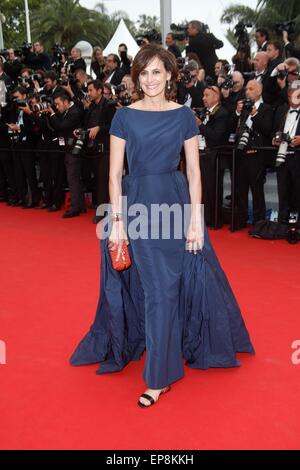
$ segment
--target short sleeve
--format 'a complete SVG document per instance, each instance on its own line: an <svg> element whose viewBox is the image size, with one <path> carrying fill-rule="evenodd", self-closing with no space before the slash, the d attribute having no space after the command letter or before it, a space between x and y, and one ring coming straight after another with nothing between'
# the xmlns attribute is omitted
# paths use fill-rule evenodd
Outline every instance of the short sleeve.
<svg viewBox="0 0 300 470"><path fill-rule="evenodd" d="M186 107L187 111L186 112L187 115L185 119L185 131L184 140L187 140L199 134L199 129L197 125L196 119L194 114L190 108Z"/></svg>
<svg viewBox="0 0 300 470"><path fill-rule="evenodd" d="M122 139L126 140L125 122L124 121L125 117L125 113L124 112L126 108L122 108L117 110L112 120L112 121L109 133L113 135Z"/></svg>

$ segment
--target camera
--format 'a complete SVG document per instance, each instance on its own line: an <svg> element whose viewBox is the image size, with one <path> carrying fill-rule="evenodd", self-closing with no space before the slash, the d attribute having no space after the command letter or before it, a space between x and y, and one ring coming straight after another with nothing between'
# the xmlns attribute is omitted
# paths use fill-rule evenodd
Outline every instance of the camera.
<svg viewBox="0 0 300 470"><path fill-rule="evenodd" d="M185 85L189 84L193 79L193 77L188 69L184 67L180 72L180 82L181 82Z"/></svg>
<svg viewBox="0 0 300 470"><path fill-rule="evenodd" d="M40 98L41 103L36 103L38 104L33 105L33 110L36 112L40 112L45 110L54 105L54 102L52 98L46 95L41 95Z"/></svg>
<svg viewBox="0 0 300 470"><path fill-rule="evenodd" d="M285 31L289 34L293 34L295 31L295 22L293 21L285 21L287 22L280 23L276 23L274 26L273 30L276 34L280 35Z"/></svg>
<svg viewBox="0 0 300 470"><path fill-rule="evenodd" d="M28 55L32 48L32 44L31 43L27 43L25 42L20 46L19 50L22 56L23 55L25 56Z"/></svg>
<svg viewBox="0 0 300 470"><path fill-rule="evenodd" d="M70 146L74 145L72 152L71 153L75 156L79 156L82 152L85 146L86 148L86 153L89 154L93 154L97 151L98 147L98 142L92 139L89 139L89 130L85 130L81 128L80 128L76 130L76 135L77 137L74 144L74 139L69 139L68 144Z"/></svg>
<svg viewBox="0 0 300 470"><path fill-rule="evenodd" d="M76 131L76 135L77 137L75 141L75 144L71 153L72 153L72 155L78 156L82 151L85 144L86 139L88 135L88 131L80 128ZM74 140L72 139L71 139L73 144ZM69 144L72 142L68 142Z"/></svg>
<svg viewBox="0 0 300 470"><path fill-rule="evenodd" d="M149 30L151 31L146 32L141 36L136 37L135 39L137 43L140 47L146 44L145 39L145 38L149 40L149 42L153 42L156 43L161 44L162 40L161 35L156 29Z"/></svg>
<svg viewBox="0 0 300 470"><path fill-rule="evenodd" d="M242 99L243 103L243 111L251 112L252 109L255 103L254 102L254 101L249 98L245 98L243 101Z"/></svg>
<svg viewBox="0 0 300 470"><path fill-rule="evenodd" d="M181 41L185 40L188 36L187 27L187 25L179 24L177 25L173 23L170 26L171 31L175 40Z"/></svg>
<svg viewBox="0 0 300 470"><path fill-rule="evenodd" d="M113 96L117 95L122 92L126 90L127 88L127 87L125 83L122 83L118 85L112 85L111 87L111 91Z"/></svg>
<svg viewBox="0 0 300 470"><path fill-rule="evenodd" d="M26 100L16 99L18 98L13 98L12 101L18 108L26 107L28 103L27 102Z"/></svg>
<svg viewBox="0 0 300 470"><path fill-rule="evenodd" d="M230 76L226 76L224 82L220 85L220 89L221 88L225 90L229 90L233 88L235 84L235 83Z"/></svg>
<svg viewBox="0 0 300 470"><path fill-rule="evenodd" d="M179 71L180 71L186 66L188 62L188 58L178 57L180 58L176 58L177 68L178 66Z"/></svg>
<svg viewBox="0 0 300 470"><path fill-rule="evenodd" d="M234 28L234 35L237 39L238 45L240 46L249 44L249 35L247 29L248 28L252 28L253 25L251 23L247 23L239 22Z"/></svg>
<svg viewBox="0 0 300 470"><path fill-rule="evenodd" d="M241 136L239 139L237 146L237 150L243 151L244 150L245 150L248 145L250 137L251 129L246 125L245 124L242 130L241 135Z"/></svg>
<svg viewBox="0 0 300 470"><path fill-rule="evenodd" d="M207 108L203 107L198 107L200 108L193 108L193 110L198 118L203 122L205 119L209 114L209 110Z"/></svg>
<svg viewBox="0 0 300 470"><path fill-rule="evenodd" d="M71 85L75 85L77 83L77 79L75 78L73 74L67 74L69 75L65 78L59 77L57 81L57 84L61 86L68 86L69 84Z"/></svg>
<svg viewBox="0 0 300 470"><path fill-rule="evenodd" d="M289 145L292 141L292 139L288 133L280 132L280 131L275 133L275 141L280 144L277 155L276 159L275 166L278 167L286 161L286 157Z"/></svg>

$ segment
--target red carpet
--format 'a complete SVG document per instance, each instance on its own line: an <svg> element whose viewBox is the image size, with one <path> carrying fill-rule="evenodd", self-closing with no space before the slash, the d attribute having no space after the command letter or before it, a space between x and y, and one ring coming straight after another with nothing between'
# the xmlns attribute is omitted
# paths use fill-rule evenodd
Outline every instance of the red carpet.
<svg viewBox="0 0 300 470"><path fill-rule="evenodd" d="M292 342L300 339L300 244L292 246L283 241L271 242L250 239L245 230L234 234L224 230L211 233L211 238L240 304L256 351L256 356L240 355L243 367L226 370L217 369L206 371L186 369L185 378L173 386L173 390L149 410L138 408L136 401L145 388L142 378L143 361L131 363L122 373L99 376L95 374L96 366L77 368L69 367L68 360L75 346L93 321L99 289L99 245L95 235L95 226L91 223L92 213L70 220L63 220L58 213L11 208L2 203L0 207L1 230L0 235L1 256L0 305L0 339L7 344L7 364L0 367L0 449L300 449L300 366L292 363Z"/></svg>

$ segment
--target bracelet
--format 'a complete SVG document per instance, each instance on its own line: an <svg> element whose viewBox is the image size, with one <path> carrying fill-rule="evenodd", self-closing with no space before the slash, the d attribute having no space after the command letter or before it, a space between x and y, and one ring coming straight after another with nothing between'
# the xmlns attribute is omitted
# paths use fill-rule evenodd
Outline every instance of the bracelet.
<svg viewBox="0 0 300 470"><path fill-rule="evenodd" d="M111 216L113 221L119 221L123 220L122 215L122 213L113 213Z"/></svg>

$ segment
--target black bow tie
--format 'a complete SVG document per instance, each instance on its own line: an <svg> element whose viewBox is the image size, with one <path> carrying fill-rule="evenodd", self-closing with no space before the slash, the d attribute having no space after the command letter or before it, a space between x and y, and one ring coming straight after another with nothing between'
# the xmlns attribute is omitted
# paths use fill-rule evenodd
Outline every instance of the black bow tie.
<svg viewBox="0 0 300 470"><path fill-rule="evenodd" d="M290 110L289 112L290 114L295 113L297 113L298 116L300 113L300 108L299 110L293 109L295 110Z"/></svg>

